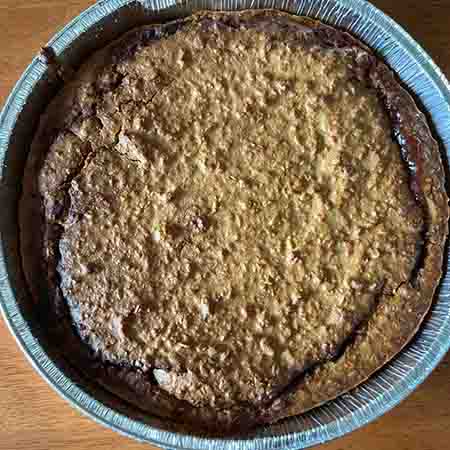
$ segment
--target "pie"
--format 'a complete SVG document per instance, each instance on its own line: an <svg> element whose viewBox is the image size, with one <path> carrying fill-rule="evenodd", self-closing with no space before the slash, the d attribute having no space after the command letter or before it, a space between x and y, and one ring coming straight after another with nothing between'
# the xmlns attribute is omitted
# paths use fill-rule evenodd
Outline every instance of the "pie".
<svg viewBox="0 0 450 450"><path fill-rule="evenodd" d="M415 334L430 307L441 273L448 217L445 177L439 150L424 116L390 69L367 47L347 33L310 19L271 10L233 12L202 12L171 22L137 28L93 55L73 74L43 114L26 167L20 212L23 265L32 294L62 352L73 364L110 391L148 413L210 431L242 430L305 412L357 386L398 353Z"/></svg>

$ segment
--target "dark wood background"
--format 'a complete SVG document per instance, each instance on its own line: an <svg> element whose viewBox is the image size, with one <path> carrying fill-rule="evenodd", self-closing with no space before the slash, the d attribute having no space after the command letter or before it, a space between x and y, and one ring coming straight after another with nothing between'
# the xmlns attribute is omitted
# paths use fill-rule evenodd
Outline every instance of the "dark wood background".
<svg viewBox="0 0 450 450"><path fill-rule="evenodd" d="M56 449L77 450L129 450L148 449L152 446L140 444L117 434L84 417L63 400L36 374L15 344L4 323L0 319L0 450L51 450ZM450 448L450 356L448 355L422 386L399 406L373 423L343 438L321 446L322 450L442 450ZM91 4L93 0L0 0L0 103L2 104L17 79L39 49L57 30ZM404 26L410 33L430 54L446 75L450 78L450 0L374 0L375 4Z"/></svg>

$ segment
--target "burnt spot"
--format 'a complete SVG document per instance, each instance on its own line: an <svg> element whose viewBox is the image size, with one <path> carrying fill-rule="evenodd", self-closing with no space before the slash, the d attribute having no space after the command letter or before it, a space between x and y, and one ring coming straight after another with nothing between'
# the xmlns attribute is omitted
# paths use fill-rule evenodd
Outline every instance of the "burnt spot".
<svg viewBox="0 0 450 450"><path fill-rule="evenodd" d="M52 65L57 64L57 57L55 51L52 47L48 47L46 46L41 49L40 55L43 62L48 65Z"/></svg>
<svg viewBox="0 0 450 450"><path fill-rule="evenodd" d="M186 195L186 193L181 187L177 187L175 190L168 195L168 200L176 204L180 203Z"/></svg>
<svg viewBox="0 0 450 450"><path fill-rule="evenodd" d="M185 236L185 231L184 227L179 224L175 223L171 223L167 225L166 226L166 230L167 234L171 239L176 240L181 239Z"/></svg>
<svg viewBox="0 0 450 450"><path fill-rule="evenodd" d="M191 224L194 232L204 232L208 230L209 224L207 218L204 216L193 217Z"/></svg>
<svg viewBox="0 0 450 450"><path fill-rule="evenodd" d="M184 28L189 23L189 19L182 19L159 25L137 30L129 35L126 41L120 41L114 49L111 54L112 63L116 64L131 58L142 48L148 46L164 37L172 35Z"/></svg>
<svg viewBox="0 0 450 450"><path fill-rule="evenodd" d="M94 261L96 262L91 262L87 264L87 272L93 274L101 272L103 269L104 268L102 263L99 261Z"/></svg>
<svg viewBox="0 0 450 450"><path fill-rule="evenodd" d="M67 65L62 64L56 54L55 50L51 47L46 46L42 48L40 54L40 58L48 67L49 77L57 80L66 81L70 80L75 74L75 72L73 68Z"/></svg>
<svg viewBox="0 0 450 450"><path fill-rule="evenodd" d="M116 66L111 70L107 71L97 80L95 85L97 93L102 94L110 92L115 90L121 85L124 78L124 75L117 71Z"/></svg>

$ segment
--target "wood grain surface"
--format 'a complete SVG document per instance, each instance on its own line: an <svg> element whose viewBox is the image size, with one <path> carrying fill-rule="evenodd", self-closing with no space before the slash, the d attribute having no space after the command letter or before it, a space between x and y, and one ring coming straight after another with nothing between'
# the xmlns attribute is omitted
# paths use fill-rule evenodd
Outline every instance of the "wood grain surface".
<svg viewBox="0 0 450 450"><path fill-rule="evenodd" d="M62 399L36 374L15 344L4 323L0 319L0 450L51 450L56 449L77 450L108 449L135 450L152 448L119 435L97 424L83 416ZM345 437L319 447L324 450L442 450L450 448L450 356L448 355L422 386L399 406L373 423ZM0 0L0 103L2 104L19 76L39 49L57 30L91 4L93 0ZM375 4L404 26L431 55L447 76L450 77L450 0L430 0L426 1L410 0L375 0Z"/></svg>

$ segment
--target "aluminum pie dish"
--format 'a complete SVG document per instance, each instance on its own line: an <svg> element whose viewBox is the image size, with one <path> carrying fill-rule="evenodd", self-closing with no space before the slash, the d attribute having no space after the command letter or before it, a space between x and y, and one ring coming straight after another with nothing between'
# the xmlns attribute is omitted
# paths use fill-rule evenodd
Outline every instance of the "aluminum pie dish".
<svg viewBox="0 0 450 450"><path fill-rule="evenodd" d="M24 165L31 141L40 115L58 88L48 75L46 63L37 56L20 79L6 103L0 117L0 194L3 210L0 220L1 247L0 264L0 304L6 321L20 346L41 376L74 406L95 420L121 433L165 448L206 449L212 448L239 449L305 448L340 436L369 422L395 406L419 385L438 363L450 346L450 277L445 263L444 275L432 309L416 337L399 355L358 388L306 414L225 439L212 438L175 431L170 423L144 414L86 379L67 363L56 344L50 341L40 326L39 312L28 293L21 268L18 239L17 208ZM230 10L254 8L277 8L318 19L349 31L379 53L395 71L427 113L435 136L440 143L444 161L448 170L447 158L450 152L450 86L428 55L393 21L371 5L361 0L335 0L249 1L219 2L211 0L178 2L174 0L149 1L143 0L103 0L84 12L50 41L49 45L64 63L77 67L93 50L103 46L129 29L142 24L177 18L199 9L215 9Z"/></svg>

